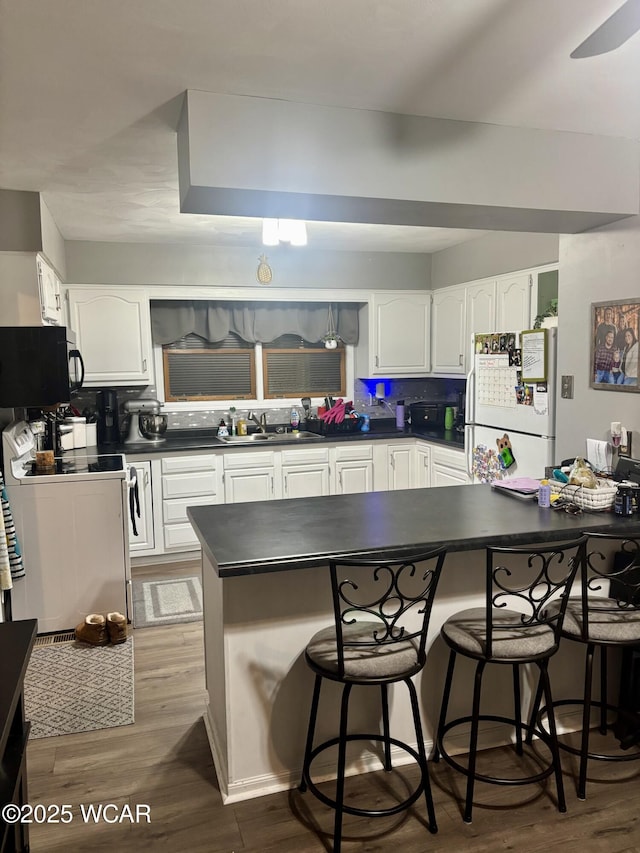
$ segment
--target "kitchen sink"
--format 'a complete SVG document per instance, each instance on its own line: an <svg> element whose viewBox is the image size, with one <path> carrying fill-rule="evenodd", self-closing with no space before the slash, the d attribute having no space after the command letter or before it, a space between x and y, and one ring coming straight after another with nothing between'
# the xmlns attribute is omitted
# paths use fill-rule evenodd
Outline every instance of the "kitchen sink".
<svg viewBox="0 0 640 853"><path fill-rule="evenodd" d="M314 440L319 440L323 437L313 432L303 431L283 433L255 433L244 436L238 436L240 435L219 437L219 440L231 444L256 444L272 442L294 442Z"/></svg>

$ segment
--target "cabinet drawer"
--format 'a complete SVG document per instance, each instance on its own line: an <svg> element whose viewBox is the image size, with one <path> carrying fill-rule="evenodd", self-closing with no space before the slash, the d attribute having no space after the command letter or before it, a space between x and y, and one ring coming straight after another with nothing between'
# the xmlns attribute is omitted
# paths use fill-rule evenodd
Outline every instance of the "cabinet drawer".
<svg viewBox="0 0 640 853"><path fill-rule="evenodd" d="M200 547L199 541L190 523L184 523L168 525L164 527L164 541L165 549L194 549Z"/></svg>
<svg viewBox="0 0 640 853"><path fill-rule="evenodd" d="M204 495L215 495L217 490L216 483L216 477L214 471L202 471L180 474L162 475L162 493L163 499L168 499Z"/></svg>
<svg viewBox="0 0 640 853"><path fill-rule="evenodd" d="M163 500L162 507L163 523L170 524L184 522L190 523L187 516L187 507L220 503L220 498L214 495L204 495L200 496L191 496L179 499Z"/></svg>
<svg viewBox="0 0 640 853"><path fill-rule="evenodd" d="M225 454L224 459L224 469L228 470L252 468L258 467L262 468L267 467L273 467L275 463L274 451L256 452L248 452L250 453L232 451Z"/></svg>
<svg viewBox="0 0 640 853"><path fill-rule="evenodd" d="M209 471L216 470L221 461L218 456L209 454L203 455L185 456L179 455L171 457L166 457L161 460L161 470L163 474L182 473L201 471Z"/></svg>
<svg viewBox="0 0 640 853"><path fill-rule="evenodd" d="M439 464L462 471L466 474L466 460L464 452L447 448L437 445L432 445L431 454L433 464Z"/></svg>
<svg viewBox="0 0 640 853"><path fill-rule="evenodd" d="M326 447L307 447L300 449L286 449L281 452L281 460L283 465L311 465L325 463L329 462L329 449Z"/></svg>
<svg viewBox="0 0 640 853"><path fill-rule="evenodd" d="M373 459L373 448L371 444L362 444L353 442L353 444L344 445L335 447L335 458L336 462L347 461L351 461L368 460Z"/></svg>

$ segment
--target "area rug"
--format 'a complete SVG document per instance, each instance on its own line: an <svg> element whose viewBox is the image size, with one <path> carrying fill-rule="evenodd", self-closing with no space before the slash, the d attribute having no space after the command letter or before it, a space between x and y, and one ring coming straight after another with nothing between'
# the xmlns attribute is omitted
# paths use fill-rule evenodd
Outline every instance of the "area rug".
<svg viewBox="0 0 640 853"><path fill-rule="evenodd" d="M58 642L34 646L24 682L25 716L31 723L30 738L42 738L127 725L134 723L134 683L133 638L129 637L125 643L98 647L74 641Z"/></svg>
<svg viewBox="0 0 640 853"><path fill-rule="evenodd" d="M134 627L137 628L197 621L202 619L202 590L200 577L189 577L165 578L153 580L133 580Z"/></svg>

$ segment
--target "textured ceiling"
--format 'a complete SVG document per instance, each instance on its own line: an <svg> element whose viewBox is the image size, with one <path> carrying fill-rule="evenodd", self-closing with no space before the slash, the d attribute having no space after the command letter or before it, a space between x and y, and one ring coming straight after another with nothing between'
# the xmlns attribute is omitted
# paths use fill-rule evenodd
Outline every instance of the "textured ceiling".
<svg viewBox="0 0 640 853"><path fill-rule="evenodd" d="M140 242L174 242L257 247L261 238L258 220L179 214L175 130L182 93L187 89L282 98L307 102L640 139L640 34L614 52L590 59L570 60L569 53L622 4L622 0L178 0L0 0L0 188L41 191L64 239ZM394 251L434 251L480 235L476 231L310 223L310 241L318 248Z"/></svg>

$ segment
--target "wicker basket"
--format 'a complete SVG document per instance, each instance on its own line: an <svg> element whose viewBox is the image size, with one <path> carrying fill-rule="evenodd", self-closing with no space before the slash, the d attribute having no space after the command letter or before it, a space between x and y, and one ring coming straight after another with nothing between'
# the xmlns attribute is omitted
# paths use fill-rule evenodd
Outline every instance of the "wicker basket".
<svg viewBox="0 0 640 853"><path fill-rule="evenodd" d="M584 488L583 486L566 484L555 480L550 480L551 493L560 495L586 511L607 511L613 506L618 484L610 480L603 478L597 478L597 489Z"/></svg>

